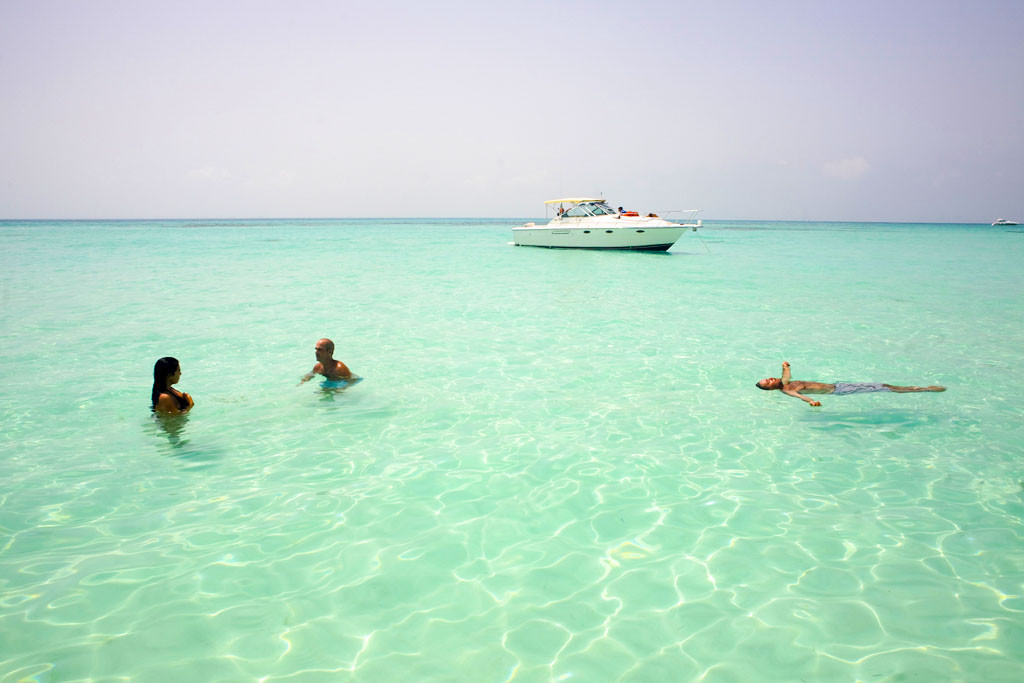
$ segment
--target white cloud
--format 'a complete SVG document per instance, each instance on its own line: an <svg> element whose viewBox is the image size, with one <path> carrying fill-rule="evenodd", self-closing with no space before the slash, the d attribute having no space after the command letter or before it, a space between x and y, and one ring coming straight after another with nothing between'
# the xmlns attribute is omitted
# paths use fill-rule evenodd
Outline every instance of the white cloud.
<svg viewBox="0 0 1024 683"><path fill-rule="evenodd" d="M845 180L856 180L862 177L870 168L869 163L862 157L854 157L835 161L826 162L823 166L823 170L825 175Z"/></svg>

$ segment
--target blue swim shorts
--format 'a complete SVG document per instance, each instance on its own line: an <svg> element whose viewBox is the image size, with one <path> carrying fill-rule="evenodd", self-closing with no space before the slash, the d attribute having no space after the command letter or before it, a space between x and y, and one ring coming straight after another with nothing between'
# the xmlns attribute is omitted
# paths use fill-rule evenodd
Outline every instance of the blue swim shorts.
<svg viewBox="0 0 1024 683"><path fill-rule="evenodd" d="M337 380L325 379L321 384L321 388L328 389L342 389L353 385L363 380L361 377L354 376L349 379L341 379Z"/></svg>
<svg viewBox="0 0 1024 683"><path fill-rule="evenodd" d="M835 388L831 395L845 395L861 393L880 392L892 391L882 383L860 382L853 383L841 382L834 383Z"/></svg>

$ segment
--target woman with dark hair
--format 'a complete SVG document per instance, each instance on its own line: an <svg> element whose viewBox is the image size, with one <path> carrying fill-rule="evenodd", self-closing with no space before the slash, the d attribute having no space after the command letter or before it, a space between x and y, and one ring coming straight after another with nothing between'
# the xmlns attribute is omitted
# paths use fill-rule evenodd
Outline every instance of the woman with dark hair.
<svg viewBox="0 0 1024 683"><path fill-rule="evenodd" d="M154 367L154 381L152 391L152 410L157 413L172 414L186 413L195 403L189 394L172 389L172 385L177 383L181 376L181 371L179 361L172 357L164 357L157 360Z"/></svg>

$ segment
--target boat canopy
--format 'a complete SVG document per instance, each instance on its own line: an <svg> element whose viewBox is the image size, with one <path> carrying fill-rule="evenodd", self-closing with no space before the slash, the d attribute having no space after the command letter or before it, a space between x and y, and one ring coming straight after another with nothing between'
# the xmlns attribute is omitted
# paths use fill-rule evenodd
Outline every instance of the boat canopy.
<svg viewBox="0 0 1024 683"><path fill-rule="evenodd" d="M601 198L565 198L559 199L548 200L544 202L545 204L568 203L597 202L603 202L607 200Z"/></svg>

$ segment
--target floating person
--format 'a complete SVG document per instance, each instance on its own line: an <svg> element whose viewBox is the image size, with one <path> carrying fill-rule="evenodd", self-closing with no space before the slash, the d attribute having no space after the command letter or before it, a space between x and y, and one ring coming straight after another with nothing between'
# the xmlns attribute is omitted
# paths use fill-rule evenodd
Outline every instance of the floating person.
<svg viewBox="0 0 1024 683"><path fill-rule="evenodd" d="M882 383L868 382L849 383L845 382L827 383L811 381L792 380L789 362L782 362L782 378L765 378L756 383L757 387L765 391L779 390L788 395L805 401L815 407L820 407L822 403L799 393L818 394L845 395L862 393L881 392L907 393L914 392L941 392L946 390L946 387L934 385L925 387L915 386L901 386Z"/></svg>
<svg viewBox="0 0 1024 683"><path fill-rule="evenodd" d="M164 357L157 360L154 366L154 381L152 389L152 409L154 413L171 414L180 414L188 412L194 405L194 401L189 394L173 389L173 385L179 381L182 374L179 361L172 357Z"/></svg>
<svg viewBox="0 0 1024 683"><path fill-rule="evenodd" d="M308 381L318 374L326 377L329 382L337 382L339 386L346 386L358 380L343 362L333 358L334 344L330 339L322 338L315 344L315 351L317 362L311 371L300 380L299 385Z"/></svg>

